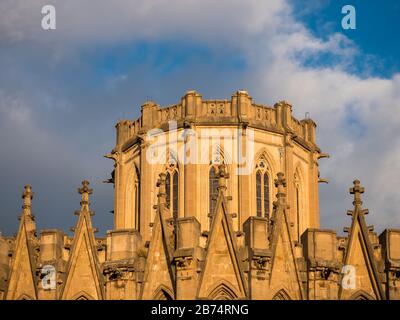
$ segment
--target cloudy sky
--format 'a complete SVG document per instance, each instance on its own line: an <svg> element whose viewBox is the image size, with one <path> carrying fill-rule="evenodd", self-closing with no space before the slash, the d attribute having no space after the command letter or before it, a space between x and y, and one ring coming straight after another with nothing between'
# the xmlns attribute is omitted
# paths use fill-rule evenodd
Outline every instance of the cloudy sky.
<svg viewBox="0 0 400 320"><path fill-rule="evenodd" d="M257 0L113 0L36 0L0 0L0 179L0 230L8 236L17 231L23 185L32 184L35 195L33 206L39 228L68 228L77 222L73 213L79 206L79 196L76 191L82 179L89 179L93 188L92 207L96 212L94 222L102 234L112 228L113 190L112 185L100 183L111 173L113 162L101 157L112 149L115 139L114 125L118 119L138 117L141 103L149 98L163 105L175 103L188 89L195 89L206 98L229 98L237 89L247 89L255 101L271 105L278 100L287 100L293 104L295 117L302 119L307 111L317 123L318 143L332 158L320 160L321 177L329 179L329 185L320 185L321 226L340 231L351 222L344 212L352 206L348 189L355 178L359 178L366 189L364 205L371 210L367 220L379 232L386 227L400 227L400 190L397 184L400 180L400 3L396 1L327 0L323 1ZM56 7L56 30L44 31L41 27L41 7L50 3ZM342 30L341 25L341 7L351 3L356 9L356 30Z"/></svg>

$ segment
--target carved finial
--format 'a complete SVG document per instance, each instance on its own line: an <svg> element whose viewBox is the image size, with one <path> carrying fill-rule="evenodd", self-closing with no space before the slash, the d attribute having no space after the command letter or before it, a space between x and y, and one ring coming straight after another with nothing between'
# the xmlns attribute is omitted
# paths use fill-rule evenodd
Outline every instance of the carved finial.
<svg viewBox="0 0 400 320"><path fill-rule="evenodd" d="M361 195L362 194L364 193L364 189L365 188L361 187L360 182L359 180L354 180L353 182L354 186L353 187L349 189L350 194L352 194L354 195L354 199L353 204L355 207L355 208L360 209L362 204Z"/></svg>
<svg viewBox="0 0 400 320"><path fill-rule="evenodd" d="M23 209L22 213L19 219L25 223L26 230L33 235L36 236L35 229L36 231L35 221L34 223L35 218L31 211L32 199L34 194L30 185L25 185L24 187L24 191L22 195L23 203L22 209Z"/></svg>
<svg viewBox="0 0 400 320"><path fill-rule="evenodd" d="M286 186L286 179L284 177L284 173L280 172L277 175L277 179L275 179L275 185L278 189L278 194L280 193L284 193L284 189Z"/></svg>
<svg viewBox="0 0 400 320"><path fill-rule="evenodd" d="M30 214L31 210L31 206L32 200L34 194L31 190L31 186L29 185L25 185L23 195L22 193L23 204L22 208L24 209L24 214L25 212Z"/></svg>
<svg viewBox="0 0 400 320"><path fill-rule="evenodd" d="M277 179L275 179L275 186L277 187L278 191L276 196L279 202L283 204L285 201L286 195L285 190L286 184L286 180L284 177L284 173L280 172L277 175Z"/></svg>
<svg viewBox="0 0 400 320"><path fill-rule="evenodd" d="M223 163L221 163L218 167L218 174L217 172L218 180L218 190L222 191L223 193L226 191L227 187L227 179L229 178L229 174L227 171L226 165Z"/></svg>
<svg viewBox="0 0 400 320"><path fill-rule="evenodd" d="M81 193L81 203L80 201L81 207L81 211L89 211L89 206L90 204L89 199L89 195L92 194L93 191L94 190L89 188L89 183L87 180L83 180L85 181L82 181L82 187L77 189L80 195Z"/></svg>
<svg viewBox="0 0 400 320"><path fill-rule="evenodd" d="M159 178L157 182L157 187L159 187L159 191L157 196L158 198L158 204L161 206L165 206L166 204L166 174L163 172L159 174Z"/></svg>

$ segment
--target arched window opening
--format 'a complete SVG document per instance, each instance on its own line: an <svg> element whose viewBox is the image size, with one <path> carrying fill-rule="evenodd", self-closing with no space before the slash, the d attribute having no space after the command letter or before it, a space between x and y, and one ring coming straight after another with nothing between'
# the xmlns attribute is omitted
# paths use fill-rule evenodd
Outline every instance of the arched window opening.
<svg viewBox="0 0 400 320"><path fill-rule="evenodd" d="M176 170L173 175L173 181L172 186L173 184L172 193L173 204L172 206L173 218L176 219L178 218L178 212L179 204L178 206L179 200L179 196L178 173Z"/></svg>
<svg viewBox="0 0 400 320"><path fill-rule="evenodd" d="M133 182L133 194L131 195L133 198L133 205L131 210L133 210L132 215L133 213L134 224L134 228L139 231L140 227L140 173L136 165L134 163L133 167L134 171L133 179L132 184Z"/></svg>
<svg viewBox="0 0 400 320"><path fill-rule="evenodd" d="M211 216L213 215L215 210L218 192L218 178L216 173L216 169L213 165L210 169L209 174L209 213ZM210 228L211 226L211 218L210 220Z"/></svg>
<svg viewBox="0 0 400 320"><path fill-rule="evenodd" d="M270 170L268 166L264 157L262 157L258 162L256 166L256 173L255 177L256 187L256 213L258 217L263 217L269 219L270 215Z"/></svg>
<svg viewBox="0 0 400 320"><path fill-rule="evenodd" d="M171 194L171 176L169 172L167 172L166 177L166 203L168 208L171 208L170 204Z"/></svg>
<svg viewBox="0 0 400 320"><path fill-rule="evenodd" d="M301 229L302 223L302 214L301 210L302 204L301 205L302 199L301 200L302 195L301 188L300 176L298 172L297 171L294 175L295 198L295 207L296 205L295 212L296 226L297 236L297 240L300 241L300 239L302 228Z"/></svg>
<svg viewBox="0 0 400 320"><path fill-rule="evenodd" d="M257 215L258 217L262 217L262 201L261 182L261 172L259 171L257 171L256 176L256 193L257 211Z"/></svg>
<svg viewBox="0 0 400 320"><path fill-rule="evenodd" d="M140 188L139 187L139 183L135 183L134 199L135 203L134 211L135 217L135 229L138 230L140 229L140 224L139 203L139 192Z"/></svg>
<svg viewBox="0 0 400 320"><path fill-rule="evenodd" d="M167 207L170 212L170 217L175 219L179 217L179 172L177 163L175 159L172 154L170 154L167 163L165 167L166 181L166 203Z"/></svg>
<svg viewBox="0 0 400 320"><path fill-rule="evenodd" d="M296 212L297 226L298 240L300 240L300 214L299 197L299 188L300 187L296 186Z"/></svg>
<svg viewBox="0 0 400 320"><path fill-rule="evenodd" d="M264 176L264 182L263 180L264 186L264 217L269 219L270 201L269 196L270 198L269 185L269 177L267 173L265 171Z"/></svg>

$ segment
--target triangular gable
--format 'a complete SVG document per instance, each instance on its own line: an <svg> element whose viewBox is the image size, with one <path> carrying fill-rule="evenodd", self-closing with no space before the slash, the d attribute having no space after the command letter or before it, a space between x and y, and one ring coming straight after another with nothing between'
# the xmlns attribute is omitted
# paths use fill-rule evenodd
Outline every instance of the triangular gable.
<svg viewBox="0 0 400 320"><path fill-rule="evenodd" d="M14 257L9 278L9 283L6 295L6 300L14 300L23 297L28 297L31 299L37 299L37 292L34 257L34 251L31 236L27 231L26 224L26 216L22 215L19 229L15 245L15 250Z"/></svg>
<svg viewBox="0 0 400 320"><path fill-rule="evenodd" d="M278 189L276 202L274 202L273 225L271 241L272 260L271 263L271 273L269 281L269 288L272 298L281 290L292 299L302 300L304 296L294 249L294 244L291 237L290 226L287 210L288 206L286 202L286 192L285 194L286 181L282 172L279 172L275 181L275 185Z"/></svg>
<svg viewBox="0 0 400 320"><path fill-rule="evenodd" d="M293 242L291 238L290 227L286 210L277 207L274 222L274 227L271 241L272 249L271 274L269 282L270 289L272 296L284 288L291 299L303 299L303 293L295 255Z"/></svg>
<svg viewBox="0 0 400 320"><path fill-rule="evenodd" d="M346 252L344 260L344 266L350 266L355 273L349 274L348 276L354 276L355 280L351 285L340 286L339 293L339 299L352 299L357 296L361 288L366 295L378 299L385 299L385 295L382 286L378 270L369 236L369 232L365 220L365 215L369 211L362 209L361 195L364 191L364 188L360 186L360 181L354 180L354 188L350 188L350 193L354 195L354 211L348 211L348 215L352 215L352 223L349 235ZM343 277L342 281L347 280Z"/></svg>
<svg viewBox="0 0 400 320"><path fill-rule="evenodd" d="M240 260L238 256L238 252L235 235L233 230L231 218L228 213L224 194L220 191L218 197L211 228L206 248L206 255L204 265L200 279L200 283L197 296L201 298L217 299L221 298L244 298L248 297L246 283Z"/></svg>
<svg viewBox="0 0 400 320"><path fill-rule="evenodd" d="M148 254L146 261L146 265L144 275L144 283L141 296L143 300L147 300L156 299L159 294L159 287L165 287L169 295L173 298L174 286L174 277L171 265L171 255L169 247L170 239L168 239L168 230L161 213L162 208L159 206L157 210L153 227L153 231Z"/></svg>
<svg viewBox="0 0 400 320"><path fill-rule="evenodd" d="M94 236L89 211L84 211L79 213L79 218L76 230L72 244L72 248L67 267L65 283L62 290L61 299L66 300L70 300L76 298L83 290L88 295L94 299L100 300L104 298L102 276L99 269L99 265Z"/></svg>
<svg viewBox="0 0 400 320"><path fill-rule="evenodd" d="M361 289L375 299L384 299L384 294L374 256L368 234L368 230L366 226L363 214L357 214L357 218L353 220L348 242L344 264L344 266L349 266L354 267L355 287L351 286L340 286L339 299L353 299Z"/></svg>

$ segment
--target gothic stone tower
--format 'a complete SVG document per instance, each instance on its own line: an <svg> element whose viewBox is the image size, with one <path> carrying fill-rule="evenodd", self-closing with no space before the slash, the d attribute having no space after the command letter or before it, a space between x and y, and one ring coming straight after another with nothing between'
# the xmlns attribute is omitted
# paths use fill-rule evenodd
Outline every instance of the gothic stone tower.
<svg viewBox="0 0 400 320"><path fill-rule="evenodd" d="M136 121L122 120L117 125L117 143L109 157L115 159L115 229L137 229L145 241L150 240L155 213L153 207L157 202L157 191L156 182L161 171L167 173L168 201L171 218L185 218L194 217L200 224L201 231L209 231L210 217L216 204L216 178L217 164L221 162L226 164L230 177L227 193L232 199L228 205L229 211L237 213L233 223L235 231L243 231L243 223L250 217L270 218L276 191L273 181L278 172L284 172L287 182L287 195L292 237L298 240L306 228L319 228L318 185L319 178L318 159L324 156L316 144L315 137L316 124L309 118L299 121L292 116L292 106L284 101L276 103L273 107L254 103L246 91L238 91L228 100L203 100L200 94L194 91L188 91L182 99L180 103L163 108L153 102L147 102L142 106L140 118ZM157 155L151 152L151 144L158 144ZM240 154L246 159L239 161Z"/></svg>
<svg viewBox="0 0 400 320"><path fill-rule="evenodd" d="M0 236L0 299L97 299L310 299L400 299L400 229L386 229L378 236L372 226L367 226L365 219L368 210L363 208L361 196L364 189L356 179L349 191L354 196L353 209L346 212L351 218L351 227L345 228L346 236L338 236L334 230L319 229L318 183L326 181L319 178L318 160L326 156L316 145L316 125L311 119L297 120L293 117L291 105L283 101L271 107L254 103L246 91L238 91L228 100L205 100L196 92L188 91L178 104L162 108L153 102L146 102L142 107L140 119L134 121L124 120L117 123L117 145L106 157L114 160L114 169L109 181L115 188L114 228L103 237L95 237L89 198L92 191L87 180L78 191L81 196L80 209L74 213L78 216L72 237L57 229L42 230L38 236L32 208L33 191L29 185L25 186L19 230L15 237Z"/></svg>

